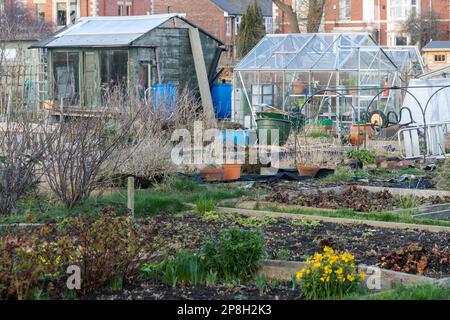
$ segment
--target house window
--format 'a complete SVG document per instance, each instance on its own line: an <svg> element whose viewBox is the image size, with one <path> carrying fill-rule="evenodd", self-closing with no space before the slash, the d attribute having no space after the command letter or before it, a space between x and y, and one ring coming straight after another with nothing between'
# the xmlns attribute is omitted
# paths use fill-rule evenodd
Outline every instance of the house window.
<svg viewBox="0 0 450 320"><path fill-rule="evenodd" d="M434 61L437 62L445 62L446 60L446 56L444 55L439 54L441 55L434 55Z"/></svg>
<svg viewBox="0 0 450 320"><path fill-rule="evenodd" d="M231 28L231 17L226 17L226 36L231 36L232 33Z"/></svg>
<svg viewBox="0 0 450 320"><path fill-rule="evenodd" d="M131 16L131 8L132 8L131 4L127 3L126 6L126 14L127 16Z"/></svg>
<svg viewBox="0 0 450 320"><path fill-rule="evenodd" d="M123 16L123 8L122 4L119 3L118 6L118 16Z"/></svg>
<svg viewBox="0 0 450 320"><path fill-rule="evenodd" d="M67 12L66 3L57 3L57 26L65 26L67 23Z"/></svg>
<svg viewBox="0 0 450 320"><path fill-rule="evenodd" d="M403 36L396 36L395 39L395 45L400 46L408 45L407 44L407 37Z"/></svg>
<svg viewBox="0 0 450 320"><path fill-rule="evenodd" d="M238 16L236 16L235 19L235 35L239 34L238 33L239 27L242 20L242 17Z"/></svg>
<svg viewBox="0 0 450 320"><path fill-rule="evenodd" d="M264 21L266 33L273 33L273 21L272 17L264 17Z"/></svg>
<svg viewBox="0 0 450 320"><path fill-rule="evenodd" d="M419 14L419 0L390 0L390 17L394 19L406 19L410 14L414 14L415 15Z"/></svg>
<svg viewBox="0 0 450 320"><path fill-rule="evenodd" d="M351 15L351 1L349 0L339 0L339 16L341 20L349 20Z"/></svg>
<svg viewBox="0 0 450 320"><path fill-rule="evenodd" d="M45 19L45 10L43 2L35 5L36 15L36 17L39 19L37 20L44 21Z"/></svg>
<svg viewBox="0 0 450 320"><path fill-rule="evenodd" d="M53 72L55 88L54 89L54 96L57 101L62 101L64 106L73 106L79 104L79 52L53 52Z"/></svg>

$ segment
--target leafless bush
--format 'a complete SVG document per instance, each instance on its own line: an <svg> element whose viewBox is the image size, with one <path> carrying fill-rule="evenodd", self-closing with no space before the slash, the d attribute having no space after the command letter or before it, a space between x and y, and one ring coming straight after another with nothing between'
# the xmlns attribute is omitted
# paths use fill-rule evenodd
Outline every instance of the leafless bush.
<svg viewBox="0 0 450 320"><path fill-rule="evenodd" d="M115 107L95 112L91 110L83 117L65 119L50 130L45 129L41 143L45 152L43 165L45 176L51 190L66 207L70 208L83 201L90 195L93 190L104 187L106 181L99 178L107 163L111 166L109 170L114 170L118 159L110 160L118 149L136 145L134 135L139 130L135 125L142 109L133 110L133 108L116 105ZM111 107L115 104L111 101Z"/></svg>
<svg viewBox="0 0 450 320"><path fill-rule="evenodd" d="M40 122L29 118L26 114L21 114L19 118L9 119L6 122L0 123L0 215L9 215L17 212L17 201L26 196L31 189L36 186L40 179L42 174L39 169L43 154L43 150L38 140L42 127Z"/></svg>
<svg viewBox="0 0 450 320"><path fill-rule="evenodd" d="M204 116L197 98L185 89L177 97L173 110L169 111L161 109L155 110L148 106L143 106L146 111L140 113L140 116L134 125L137 129L133 135L135 139L135 144L117 149L116 156L112 157L112 161L119 164L113 172L117 175L128 176L133 176L149 180L167 176L173 174L177 168L174 165L171 159L171 154L172 146L171 137L174 130L183 128L192 131L195 121L204 121Z"/></svg>

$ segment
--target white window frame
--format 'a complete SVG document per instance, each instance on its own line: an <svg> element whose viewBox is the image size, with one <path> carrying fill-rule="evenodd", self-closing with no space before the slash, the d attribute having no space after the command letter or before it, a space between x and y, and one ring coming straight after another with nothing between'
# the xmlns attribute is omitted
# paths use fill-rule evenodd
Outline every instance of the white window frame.
<svg viewBox="0 0 450 320"><path fill-rule="evenodd" d="M351 0L339 0L339 19L342 20L351 20Z"/></svg>
<svg viewBox="0 0 450 320"><path fill-rule="evenodd" d="M273 33L273 18L271 17L264 17L264 22L266 33L271 34L269 33Z"/></svg>
<svg viewBox="0 0 450 320"><path fill-rule="evenodd" d="M232 34L231 22L231 18L232 17L229 16L225 17L226 21L225 20L226 28L226 36L231 36Z"/></svg>
<svg viewBox="0 0 450 320"><path fill-rule="evenodd" d="M388 11L389 19L394 20L406 20L414 9L416 15L420 15L420 11L421 5L420 0L389 0L389 4Z"/></svg>
<svg viewBox="0 0 450 320"><path fill-rule="evenodd" d="M235 35L238 35L238 31L240 24L242 20L242 16L236 16L235 15L234 20Z"/></svg>

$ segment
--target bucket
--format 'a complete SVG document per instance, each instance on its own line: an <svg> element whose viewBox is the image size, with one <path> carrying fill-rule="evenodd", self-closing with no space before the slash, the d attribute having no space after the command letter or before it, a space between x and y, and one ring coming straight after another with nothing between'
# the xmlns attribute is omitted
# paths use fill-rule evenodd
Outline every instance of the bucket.
<svg viewBox="0 0 450 320"><path fill-rule="evenodd" d="M283 146L288 140L292 125L291 121L283 119L269 118L257 118L256 120L258 132L258 139L260 144L271 145L276 145ZM272 135L271 130L278 130L278 142Z"/></svg>

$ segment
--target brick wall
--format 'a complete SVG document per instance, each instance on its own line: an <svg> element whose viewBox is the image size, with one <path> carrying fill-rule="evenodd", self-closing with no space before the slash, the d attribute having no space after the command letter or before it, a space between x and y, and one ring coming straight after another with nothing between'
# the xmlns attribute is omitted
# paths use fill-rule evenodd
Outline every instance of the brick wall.
<svg viewBox="0 0 450 320"><path fill-rule="evenodd" d="M166 13L170 10L171 13L186 13L186 18L191 22L223 41L226 42L225 31L225 25L224 12L210 1L208 0L197 0L193 1L179 0L153 0L154 13L159 14Z"/></svg>
<svg viewBox="0 0 450 320"><path fill-rule="evenodd" d="M371 23L363 21L364 14L363 11L367 9L363 7L364 0L351 0L350 21L342 21L339 16L339 0L328 0L325 9L324 19L325 23L324 28L326 32L338 31L348 29L353 29L354 31L377 30L380 28L380 44L385 45L392 44L387 37L400 34L401 24L402 20L395 20L391 19L388 11L389 9L389 0L374 0L373 6L374 10L373 16L375 21ZM442 39L449 39L449 27L450 23L449 18L449 0L431 0L432 8L435 13L439 14L441 20ZM421 0L421 13L429 11L429 0ZM380 20L378 18L380 14Z"/></svg>

